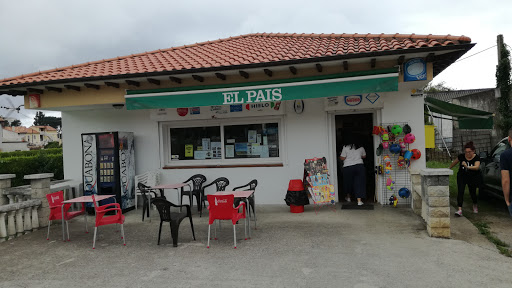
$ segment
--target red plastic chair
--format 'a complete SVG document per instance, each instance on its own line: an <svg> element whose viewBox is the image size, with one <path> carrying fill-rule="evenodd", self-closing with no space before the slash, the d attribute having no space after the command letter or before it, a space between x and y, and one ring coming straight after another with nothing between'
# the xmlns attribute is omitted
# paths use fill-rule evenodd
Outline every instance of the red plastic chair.
<svg viewBox="0 0 512 288"><path fill-rule="evenodd" d="M96 239L97 229L100 226L114 224L121 224L121 239L123 239L124 246L127 246L125 241L123 224L125 220L125 216L123 215L119 203L110 203L102 206L98 206L94 195L92 195L92 199L94 204L96 216L96 221L95 225L93 245L93 249L95 249L95 243ZM111 211L116 211L116 215L107 215L105 214ZM109 207L115 207L113 208L107 208Z"/></svg>
<svg viewBox="0 0 512 288"><path fill-rule="evenodd" d="M51 193L46 195L49 204L50 212L49 219L47 236L47 240L49 240L49 236L51 223L52 220L57 220L61 221L63 217L62 216L62 208L64 208L64 220L66 225L67 231L67 240L70 242L68 221L73 218L83 214L86 218L85 209L85 203L82 203L82 209L79 211L68 211L72 205L71 203L63 204L64 198L64 194L62 190L57 192ZM87 221L85 218L86 232L88 234L87 225Z"/></svg>
<svg viewBox="0 0 512 288"><path fill-rule="evenodd" d="M211 247L210 246L210 229L215 220L231 220L233 225L234 239L234 249L236 249L236 224L240 219L244 219L245 236L245 240L247 240L247 225L245 207L245 203L240 203L240 205L235 208L233 207L234 199L234 195L230 195L207 195L207 199L209 204L208 208L209 212L208 241L207 248ZM237 212L242 208L242 213ZM216 226L215 229L215 241L216 239Z"/></svg>

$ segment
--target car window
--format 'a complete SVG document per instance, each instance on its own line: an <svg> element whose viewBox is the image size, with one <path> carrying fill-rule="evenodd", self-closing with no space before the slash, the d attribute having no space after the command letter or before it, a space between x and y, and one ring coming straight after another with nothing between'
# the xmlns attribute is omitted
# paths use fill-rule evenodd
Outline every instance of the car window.
<svg viewBox="0 0 512 288"><path fill-rule="evenodd" d="M503 142L500 142L494 150L492 154L492 156L495 160L499 162L500 158L500 155L507 149L507 145Z"/></svg>

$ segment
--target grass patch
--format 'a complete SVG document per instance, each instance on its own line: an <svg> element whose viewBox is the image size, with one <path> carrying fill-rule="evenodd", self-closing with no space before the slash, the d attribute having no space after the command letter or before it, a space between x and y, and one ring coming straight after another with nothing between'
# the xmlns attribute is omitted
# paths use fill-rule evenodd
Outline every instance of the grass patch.
<svg viewBox="0 0 512 288"><path fill-rule="evenodd" d="M481 234L485 236L490 242L494 244L501 254L502 254L508 257L512 257L511 250L509 249L510 245L506 243L499 239L491 233L488 223L477 221L476 222L472 222Z"/></svg>
<svg viewBox="0 0 512 288"><path fill-rule="evenodd" d="M510 245L497 238L490 230L489 224L482 220L481 214L486 215L492 215L498 217L507 217L509 212L504 216L502 209L496 209L500 206L500 202L493 199L490 199L486 201L481 201L478 199L479 214L473 214L472 207L472 200L466 186L463 202L463 214L478 230L484 236L492 243L496 246L500 253L508 257L512 257L512 253L510 249ZM459 166L458 163L453 169L453 175L451 175L449 180L450 204L455 207L457 207L457 195L458 193L456 176L458 172ZM426 163L427 168L447 168L450 166L451 162L430 161ZM480 191L476 192L480 194Z"/></svg>

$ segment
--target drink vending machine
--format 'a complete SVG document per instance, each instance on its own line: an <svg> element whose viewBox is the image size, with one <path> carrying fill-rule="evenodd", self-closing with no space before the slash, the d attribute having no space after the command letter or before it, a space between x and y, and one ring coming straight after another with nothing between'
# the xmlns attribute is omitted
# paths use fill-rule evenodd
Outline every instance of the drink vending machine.
<svg viewBox="0 0 512 288"><path fill-rule="evenodd" d="M135 171L134 138L133 133L129 132L104 132L100 133L86 133L82 134L82 151L84 195L115 195L115 201L119 203L123 212L134 209L135 189L134 181ZM100 206L114 201L114 199L108 199L100 202ZM88 211L93 213L94 209L92 203L88 203Z"/></svg>

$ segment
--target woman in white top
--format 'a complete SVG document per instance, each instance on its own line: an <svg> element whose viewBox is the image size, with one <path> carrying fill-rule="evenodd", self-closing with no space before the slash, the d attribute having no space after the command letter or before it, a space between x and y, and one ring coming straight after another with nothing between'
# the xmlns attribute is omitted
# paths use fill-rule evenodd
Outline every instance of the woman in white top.
<svg viewBox="0 0 512 288"><path fill-rule="evenodd" d="M350 195L354 194L358 201L358 205L364 205L361 199L366 197L366 187L365 170L363 160L366 156L365 149L361 146L361 142L357 140L360 137L354 137L354 135L347 135L344 142L349 144L344 145L339 158L344 161L343 166L343 183L344 191L347 196L346 200L350 203Z"/></svg>

